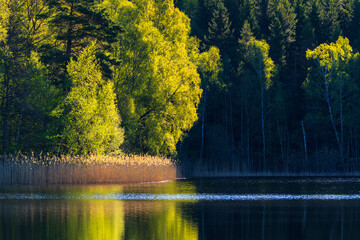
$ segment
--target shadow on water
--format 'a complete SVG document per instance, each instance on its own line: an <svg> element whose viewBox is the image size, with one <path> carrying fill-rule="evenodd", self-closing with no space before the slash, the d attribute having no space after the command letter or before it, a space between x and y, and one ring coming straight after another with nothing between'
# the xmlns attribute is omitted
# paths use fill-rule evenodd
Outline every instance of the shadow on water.
<svg viewBox="0 0 360 240"><path fill-rule="evenodd" d="M353 178L336 179L318 178L303 179L291 178L220 178L218 179L198 179L159 183L131 185L58 186L46 187L2 187L0 195L0 239L190 239L336 239L360 239L360 224L360 180Z"/></svg>

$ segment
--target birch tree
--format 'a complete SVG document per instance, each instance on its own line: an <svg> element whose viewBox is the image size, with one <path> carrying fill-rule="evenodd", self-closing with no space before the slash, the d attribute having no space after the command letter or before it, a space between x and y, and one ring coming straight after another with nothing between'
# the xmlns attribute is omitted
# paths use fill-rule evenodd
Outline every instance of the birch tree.
<svg viewBox="0 0 360 240"><path fill-rule="evenodd" d="M263 159L263 169L265 170L267 166L266 157L266 147L265 124L265 120L267 113L267 106L265 102L265 92L269 89L272 84L272 78L275 66L273 61L269 56L269 52L270 48L264 39L260 41L252 37L247 43L246 61L249 62L256 73L258 82L258 88L260 92L261 114L261 125L262 137Z"/></svg>
<svg viewBox="0 0 360 240"><path fill-rule="evenodd" d="M103 78L99 64L94 55L96 45L92 44L81 52L77 60L72 59L66 68L72 81L72 88L62 104L55 110L53 114L63 118L64 128L60 143L64 147L64 151L73 155L100 154L110 154L118 151L123 139L123 131L120 127L120 117L115 102L116 97L113 88L113 82L106 82Z"/></svg>
<svg viewBox="0 0 360 240"><path fill-rule="evenodd" d="M341 162L344 163L344 118L343 114L344 90L351 80L347 70L347 68L349 61L353 56L352 48L349 43L349 40L340 36L336 42L328 44L325 43L320 45L313 50L307 50L306 55L307 59L313 61L313 66L309 68L308 76L304 84L306 92L314 97L321 98L326 104L326 108L322 110L329 118L333 132L335 136L340 156Z"/></svg>

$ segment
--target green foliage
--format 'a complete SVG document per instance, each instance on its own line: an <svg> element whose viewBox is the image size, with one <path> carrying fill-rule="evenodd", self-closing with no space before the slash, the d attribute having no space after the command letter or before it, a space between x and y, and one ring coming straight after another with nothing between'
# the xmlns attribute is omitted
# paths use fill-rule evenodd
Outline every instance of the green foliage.
<svg viewBox="0 0 360 240"><path fill-rule="evenodd" d="M17 148L22 149L36 151L52 151L55 143L54 142L53 136L57 134L56 130L57 124L55 119L50 115L62 98L60 91L53 85L47 76L47 71L44 65L40 62L38 54L33 51L29 60L25 63L26 77L22 83L23 91L22 93L23 97L20 113L16 140Z"/></svg>
<svg viewBox="0 0 360 240"><path fill-rule="evenodd" d="M359 29L360 0L241 0L132 0L75 0L0 0L0 132L2 152L25 151L53 151L57 142L63 153L80 154L117 152L124 137L123 147L127 152L149 153L153 155L177 155L177 150L198 160L200 147L205 160L210 157L231 159L231 166L243 166L243 159L251 170L266 170L267 163L280 170L289 167L291 157L304 150L301 123L303 119L308 138L309 154L313 154L323 147L331 149L337 144L344 157L343 164L351 159L359 159L360 114L356 107L359 103L359 55L352 52L351 42L355 53L360 47ZM121 124L125 132L120 129L118 111L122 117ZM96 47L87 48L95 40ZM187 16L174 6L181 8ZM329 118L332 132L328 128ZM264 156L263 164L258 160ZM199 115L202 119L196 124Z"/></svg>
<svg viewBox="0 0 360 240"><path fill-rule="evenodd" d="M284 65L286 64L286 57L288 54L287 52L289 48L291 43L295 41L295 29L297 20L296 19L296 15L288 0L282 0L280 1L275 1L276 6L275 4L274 8L271 12L271 23L269 27L271 33L269 37L269 41L271 46L272 46L271 51L271 55L275 62Z"/></svg>
<svg viewBox="0 0 360 240"><path fill-rule="evenodd" d="M346 104L344 104L345 96L351 96L354 91L353 79L350 74L351 59L358 56L354 55L348 39L340 36L335 43L325 44L321 44L313 50L307 50L306 55L307 59L315 61L315 66L310 68L307 80L303 83L310 100L315 99L320 99L325 103L324 110L319 114L325 114L329 119L334 132L339 149L339 153L342 161L344 161L343 151L344 143L344 119L348 118L350 113L346 111ZM320 107L324 104L317 103Z"/></svg>
<svg viewBox="0 0 360 240"><path fill-rule="evenodd" d="M349 40L340 36L336 42L337 43L323 44L319 45L318 47L313 50L307 50L306 55L307 59L312 59L316 61L319 67L323 69L324 73L328 74L329 81L332 81L331 77L334 76L334 71L336 71L342 66L347 63L347 61L351 58L352 54L352 48L349 44Z"/></svg>
<svg viewBox="0 0 360 240"><path fill-rule="evenodd" d="M8 7L6 3L6 0L1 0L0 3L0 42L4 41L6 39L7 31L7 24L9 15L9 11Z"/></svg>
<svg viewBox="0 0 360 240"><path fill-rule="evenodd" d="M56 39L62 42L65 46L67 55L71 55L73 53L79 53L84 46L88 45L90 41L97 40L104 43L113 42L117 34L118 28L112 26L102 11L97 9L96 1L92 0L79 1L67 0L50 0L48 3L50 10L51 17L50 20L50 24L56 36Z"/></svg>
<svg viewBox="0 0 360 240"><path fill-rule="evenodd" d="M109 13L115 8L118 15L113 15L113 20L123 27L124 31L123 37L116 48L116 55L122 63L116 70L116 78L114 79L120 112L123 118L123 124L126 130L127 148L138 151L164 155L176 154L176 145L184 132L189 130L197 119L197 107L201 93L199 76L196 65L190 60L197 58L189 53L196 54L196 51L190 50L190 20L174 6L172 1L168 0L159 2L141 0L132 2L126 1L118 2L104 1L103 5Z"/></svg>
<svg viewBox="0 0 360 240"><path fill-rule="evenodd" d="M118 152L123 139L123 131L120 127L120 118L115 103L115 94L113 90L113 83L107 82L103 79L100 67L95 57L95 45L92 44L81 52L77 60L71 60L67 67L68 73L72 81L72 86L71 90L63 102L54 113L54 115L61 116L65 125L64 132L60 141L65 147L65 151L73 155L94 154L108 154Z"/></svg>
<svg viewBox="0 0 360 240"><path fill-rule="evenodd" d="M265 87L265 89L269 89L272 84L271 78L273 75L275 68L274 62L272 60L269 56L270 47L264 39L260 41L255 39L256 38L251 38L247 44L247 49L246 59L252 66L256 72L261 85Z"/></svg>
<svg viewBox="0 0 360 240"><path fill-rule="evenodd" d="M214 47L210 47L210 49L206 52L204 52L199 55L199 59L197 64L198 66L198 72L200 73L202 80L208 84L215 85L219 87L223 87L223 83L221 83L219 77L219 73L221 70L221 63L220 52L218 48Z"/></svg>
<svg viewBox="0 0 360 240"><path fill-rule="evenodd" d="M211 5L212 16L209 25L208 30L208 34L205 38L206 43L210 46L215 46L219 47L223 51L227 51L232 44L234 40L234 31L231 26L232 24L229 18L229 14L227 9L222 1L216 1Z"/></svg>

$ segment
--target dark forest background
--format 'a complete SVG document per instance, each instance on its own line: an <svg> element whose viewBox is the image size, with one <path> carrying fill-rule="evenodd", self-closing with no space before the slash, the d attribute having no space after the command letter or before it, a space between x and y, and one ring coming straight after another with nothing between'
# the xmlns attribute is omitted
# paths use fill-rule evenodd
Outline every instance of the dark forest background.
<svg viewBox="0 0 360 240"><path fill-rule="evenodd" d="M202 123L198 121L180 146L180 158L189 159L198 159L203 150L203 159L214 166L225 165L227 169L237 168L255 170L270 169L274 171L331 171L359 168L359 112L358 108L359 90L359 62L356 58L349 72L349 79L340 100L338 92L332 94L334 125L339 133L342 155L339 147L329 115L329 111L323 93L316 93L313 87L306 84L310 68L314 66L314 62L306 59L306 50L314 49L321 44L335 42L340 35L348 38L354 52L358 52L360 45L360 0L234 0L184 0L175 1L178 7L191 18L192 34L201 39L203 50L212 45L219 47L222 58L221 85L216 85L203 82L203 88L208 89L206 100L202 98L199 113L205 119L204 144L201 151L201 137ZM248 65L245 55L244 43L250 35L258 39L264 39L270 46L269 55L276 64L276 72L273 77L273 83L265 95L266 114L265 119L266 151L266 161L263 160L260 93L252 69ZM340 116L339 101L344 101L343 117ZM304 142L304 131L306 138L306 153Z"/></svg>

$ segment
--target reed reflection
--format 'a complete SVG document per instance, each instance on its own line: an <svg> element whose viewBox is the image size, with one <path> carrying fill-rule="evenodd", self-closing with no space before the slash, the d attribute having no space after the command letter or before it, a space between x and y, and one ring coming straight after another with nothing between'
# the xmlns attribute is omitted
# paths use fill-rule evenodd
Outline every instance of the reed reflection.
<svg viewBox="0 0 360 240"><path fill-rule="evenodd" d="M182 239L197 239L197 223L190 218L186 218L182 211L180 202L172 201L131 201L109 200L38 200L0 200L0 239L86 239L90 240L97 239L175 239L173 240ZM53 194L57 193L62 195L66 194L70 197L83 194L87 195L117 193L124 191L124 187L118 186L79 186L69 188L65 187L49 188L41 191ZM176 184L168 184L165 189L172 192L176 192ZM163 186L157 191L164 191ZM32 188L30 191L39 191ZM135 191L143 191L141 188Z"/></svg>

